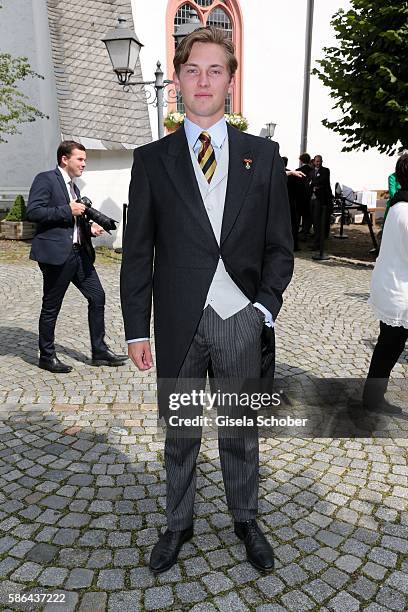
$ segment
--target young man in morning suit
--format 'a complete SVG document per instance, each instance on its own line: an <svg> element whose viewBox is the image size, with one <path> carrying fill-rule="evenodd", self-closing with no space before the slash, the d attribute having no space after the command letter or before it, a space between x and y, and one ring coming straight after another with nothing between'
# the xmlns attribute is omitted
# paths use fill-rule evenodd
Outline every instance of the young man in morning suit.
<svg viewBox="0 0 408 612"><path fill-rule="evenodd" d="M43 276L43 294L42 307L39 322L39 346L40 352L39 367L54 373L69 373L73 367L61 362L56 355L54 340L56 322L66 292L71 282L77 287L88 301L88 319L92 349L92 365L120 366L127 360L127 355L115 355L108 347L104 339L105 332L104 317L105 294L94 266L95 254L90 236L98 236L105 231L96 223L90 224L86 217L84 204L77 202L81 194L74 180L82 175L86 165L86 151L83 145L74 141L63 141L59 146L57 152L57 168L38 174L35 178L30 190L27 208L27 219L37 223L37 231L32 243L30 258L37 261ZM78 333L83 325L83 321L78 321Z"/></svg>
<svg viewBox="0 0 408 612"><path fill-rule="evenodd" d="M276 143L242 133L226 124L224 117L224 101L232 86L237 65L233 45L219 29L208 27L197 30L185 38L177 48L174 60L176 88L181 92L186 112L185 124L168 137L135 150L129 196L129 213L124 245L121 279L122 304L129 355L140 371L147 370L153 365L149 339L152 291L154 302L155 338L158 377L168 379L202 379L210 366L216 378L261 378L261 337L268 337L273 348L273 326L282 303L282 293L291 279L293 267L292 239L285 173ZM250 437L219 438L219 452L228 506L233 518L235 533L245 544L248 560L260 570L271 571L274 563L272 548L256 523L258 488L258 440ZM165 445L165 464L167 476L167 495L166 508L168 528L153 549L149 566L155 574L167 570L175 563L182 544L193 536L193 512L196 478L196 461L201 439L174 438L167 435Z"/></svg>

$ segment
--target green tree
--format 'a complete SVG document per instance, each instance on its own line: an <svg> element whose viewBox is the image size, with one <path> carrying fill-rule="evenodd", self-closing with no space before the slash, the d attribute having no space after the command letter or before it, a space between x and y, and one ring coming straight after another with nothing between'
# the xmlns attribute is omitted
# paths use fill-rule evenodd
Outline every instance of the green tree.
<svg viewBox="0 0 408 612"><path fill-rule="evenodd" d="M337 120L324 119L322 123L342 136L345 143L342 151L349 151L359 149L366 150L371 147L378 148L381 153L394 154L399 148L408 148L408 2L404 0L351 0L351 8L347 11L340 9L333 17L331 24L335 31L337 46L323 48L326 57L318 62L320 67L312 70L331 91L330 95L335 101L334 108L340 116Z"/></svg>
<svg viewBox="0 0 408 612"><path fill-rule="evenodd" d="M44 78L32 70L26 57L19 57L13 58L9 53L0 53L0 142L7 142L5 136L20 133L18 125L22 123L35 121L38 118L43 118L47 116L28 102L28 97L18 90L17 83L28 77L33 77Z"/></svg>

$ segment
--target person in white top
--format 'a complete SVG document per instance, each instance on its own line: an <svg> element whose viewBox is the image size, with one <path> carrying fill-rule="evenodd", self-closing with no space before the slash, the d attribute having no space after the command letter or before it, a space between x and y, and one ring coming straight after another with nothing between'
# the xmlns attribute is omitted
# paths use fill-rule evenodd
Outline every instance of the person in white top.
<svg viewBox="0 0 408 612"><path fill-rule="evenodd" d="M384 398L391 372L403 351L408 337L408 154L404 154L398 160L396 166L396 175L401 187L391 200L389 212L384 227L380 253L373 272L371 283L370 303L380 323L380 333L373 354L363 394L363 404L366 409L371 411L392 414L401 414L401 408L390 404Z"/></svg>

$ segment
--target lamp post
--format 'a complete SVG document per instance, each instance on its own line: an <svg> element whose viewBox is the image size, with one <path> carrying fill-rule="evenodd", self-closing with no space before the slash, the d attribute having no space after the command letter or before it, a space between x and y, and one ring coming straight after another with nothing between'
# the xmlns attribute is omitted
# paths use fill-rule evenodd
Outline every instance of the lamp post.
<svg viewBox="0 0 408 612"><path fill-rule="evenodd" d="M158 137L162 138L164 134L163 116L164 98L164 90L168 85L173 83L173 81L165 79L161 66L160 61L157 62L154 81L132 81L140 51L143 45L139 40L135 32L126 27L126 20L122 17L118 17L118 24L115 29L107 32L102 40L106 46L112 65L113 69L117 76L119 85L120 84L126 92L133 86L153 86L155 94L154 97L148 104L152 104L157 107Z"/></svg>
<svg viewBox="0 0 408 612"><path fill-rule="evenodd" d="M304 153L307 149L308 127L309 107L310 85L311 52L312 44L313 19L314 7L314 0L308 0L307 5L306 33L305 36L305 51L304 74L303 100L302 105L301 141L300 146L300 154Z"/></svg>
<svg viewBox="0 0 408 612"><path fill-rule="evenodd" d="M266 138L268 139L272 139L274 135L274 134L277 124L273 122L269 122L267 123L266 124Z"/></svg>

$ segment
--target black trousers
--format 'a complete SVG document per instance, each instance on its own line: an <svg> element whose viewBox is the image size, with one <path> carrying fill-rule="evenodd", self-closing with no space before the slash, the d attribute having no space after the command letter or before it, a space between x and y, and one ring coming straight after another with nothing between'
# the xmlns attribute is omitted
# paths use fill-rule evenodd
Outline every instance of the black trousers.
<svg viewBox="0 0 408 612"><path fill-rule="evenodd" d="M386 379L388 380L392 370L403 351L408 337L408 329L403 327L394 327L386 324L380 320L380 333L373 353L367 378Z"/></svg>
<svg viewBox="0 0 408 612"><path fill-rule="evenodd" d="M40 359L51 360L55 355L55 347L54 343L56 322L66 292L71 282L75 285L88 301L88 321L93 354L105 351L107 346L104 340L105 331L104 318L105 294L94 266L83 248L74 248L63 265L55 265L38 263L43 275L43 292L42 307L39 322L39 339ZM78 322L78 332L80 334L81 322Z"/></svg>

